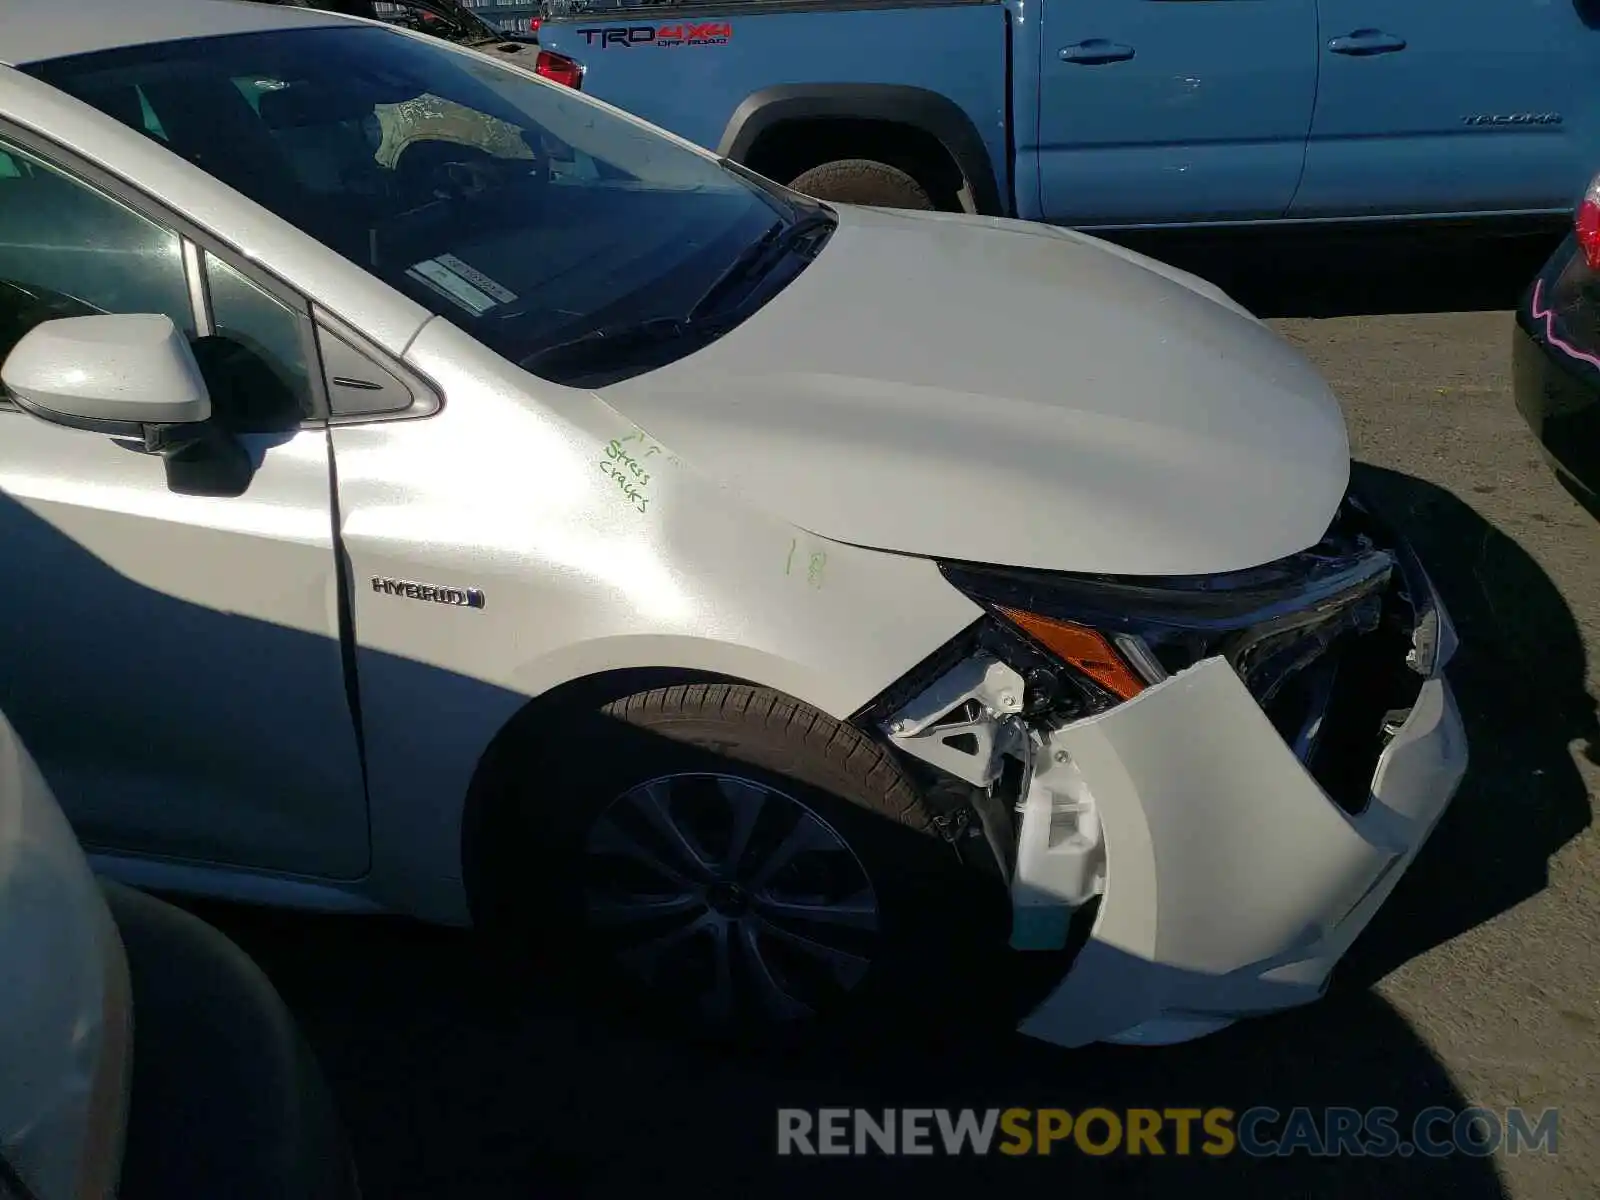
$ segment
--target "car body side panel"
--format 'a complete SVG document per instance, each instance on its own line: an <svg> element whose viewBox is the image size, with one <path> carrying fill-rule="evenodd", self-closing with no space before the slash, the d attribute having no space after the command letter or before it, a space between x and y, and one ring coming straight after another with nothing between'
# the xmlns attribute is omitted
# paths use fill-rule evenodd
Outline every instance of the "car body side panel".
<svg viewBox="0 0 1600 1200"><path fill-rule="evenodd" d="M690 500L640 514L598 466L607 440L636 430L591 395L548 385L516 369L443 321L435 321L409 360L448 394L444 411L432 419L334 428L343 522L357 593L361 696L366 715L374 845L368 893L377 903L444 921L467 920L460 878L460 805L480 756L503 722L533 695L569 679L616 667L674 666L726 673L775 687L843 716L977 616L925 560L831 545L771 518L746 517L727 493L696 476ZM0 67L0 121L10 118L95 161L134 188L158 196L186 222L251 258L398 357L430 318L427 311L147 138L22 74ZM308 878L298 892L175 863L171 880L156 861L121 860L116 873L133 881L325 907L349 903ZM783 605L757 605L757 627L739 629L728 614L748 610L750 581L719 561L729 593L695 594L705 580L679 577L696 556L727 555L774 587L792 586L807 595L808 628L796 628ZM490 607L464 611L370 592L375 573L416 579L482 586ZM525 591L509 584L532 561L541 565L540 587ZM595 606L603 617L582 630L560 620ZM804 667L792 654L810 635L821 651ZM565 406L566 422L540 416L537 398ZM666 530L688 556L666 568ZM502 499L525 507L479 517ZM481 631L463 639L460 622L474 617ZM431 752L419 756L418 729L427 731ZM611 529L612 537L572 534L586 528ZM685 506L703 517L701 525L682 519ZM883 609L884 596L901 598L901 608Z"/></svg>
<svg viewBox="0 0 1600 1200"><path fill-rule="evenodd" d="M447 396L442 412L428 420L334 427L343 541L351 565L361 698L373 808L373 895L396 906L447 920L459 898L460 801L490 740L526 701L572 679L621 668L666 667L729 675L783 691L840 718L853 711L978 617L978 608L946 584L928 560L865 550L813 537L740 501L588 393L543 382L496 356L446 321L425 326L406 358ZM388 587L388 580L482 593L482 607L408 597Z"/></svg>
<svg viewBox="0 0 1600 1200"><path fill-rule="evenodd" d="M160 462L106 436L64 428L11 409L0 412L0 529L9 552L26 565L27 586L8 589L0 606L0 694L85 842L129 851L351 878L365 873L368 857L365 798L339 643L330 461L326 432L314 427L242 439L255 471L245 494L226 498L178 494ZM32 261L46 273L74 244L58 244L52 223L7 222L11 263ZM84 107L60 112L61 141L108 123L106 143L137 164L146 146L176 163L175 157ZM132 203L177 241L163 211L139 194ZM0 104L8 108L31 84L0 78ZM249 726L254 737L236 746L218 733L230 726ZM104 170L65 185L75 193L103 185ZM51 155L70 176L80 165ZM135 694L158 699L129 706Z"/></svg>
<svg viewBox="0 0 1600 1200"><path fill-rule="evenodd" d="M327 435L311 428L287 437L249 435L245 440L258 465L248 491L236 497L189 496L171 492L161 462L97 434L57 427L17 411L0 411L0 526L8 552L26 566L27 587L8 589L0 603L0 692L86 844L206 861L229 862L343 878L359 877L367 868L366 805L340 652Z"/></svg>
<svg viewBox="0 0 1600 1200"><path fill-rule="evenodd" d="M1442 675L1426 681L1410 716L1379 761L1367 811L1347 817L1309 777L1227 662L1213 657L1108 712L1069 727L1057 735L1087 781L1106 834L1107 885L1090 939L1061 986L1020 1026L1023 1033L1068 1046L1117 1037L1141 1026L1203 1018L1215 1021L1307 1002L1319 996L1333 966L1376 910L1444 810L1465 770L1467 750L1461 719Z"/></svg>

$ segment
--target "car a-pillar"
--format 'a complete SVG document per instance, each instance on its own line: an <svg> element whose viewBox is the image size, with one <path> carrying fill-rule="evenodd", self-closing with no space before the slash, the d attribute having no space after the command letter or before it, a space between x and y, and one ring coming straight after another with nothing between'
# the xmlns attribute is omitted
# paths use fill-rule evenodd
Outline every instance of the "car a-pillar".
<svg viewBox="0 0 1600 1200"><path fill-rule="evenodd" d="M800 192L827 201L904 209L999 214L1002 208L989 152L968 115L950 99L925 89L897 85L811 84L778 86L751 94L737 107L716 148L721 155Z"/></svg>

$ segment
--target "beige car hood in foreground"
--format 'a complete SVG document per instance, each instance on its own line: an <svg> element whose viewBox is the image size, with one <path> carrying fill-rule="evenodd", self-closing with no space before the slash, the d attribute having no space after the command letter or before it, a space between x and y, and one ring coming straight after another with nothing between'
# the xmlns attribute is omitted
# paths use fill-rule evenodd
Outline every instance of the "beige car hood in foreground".
<svg viewBox="0 0 1600 1200"><path fill-rule="evenodd" d="M1321 537L1348 482L1348 442L1338 402L1306 358L1218 291L1199 279L1082 235L1018 221L839 207L840 225L816 261L760 311L722 340L675 363L602 390L604 400L685 458L779 516L830 539L901 552L1038 568L1126 574L1206 573L1249 567L1303 549Z"/></svg>

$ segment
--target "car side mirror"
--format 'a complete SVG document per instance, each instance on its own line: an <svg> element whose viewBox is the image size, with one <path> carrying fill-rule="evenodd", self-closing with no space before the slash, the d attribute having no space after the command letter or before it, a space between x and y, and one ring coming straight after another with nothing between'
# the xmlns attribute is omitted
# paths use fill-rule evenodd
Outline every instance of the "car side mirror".
<svg viewBox="0 0 1600 1200"><path fill-rule="evenodd" d="M147 453L174 454L206 439L212 408L207 388L187 339L168 316L157 314L120 314L61 318L41 322L20 339L0 367L0 383L21 410L50 423L142 443Z"/></svg>

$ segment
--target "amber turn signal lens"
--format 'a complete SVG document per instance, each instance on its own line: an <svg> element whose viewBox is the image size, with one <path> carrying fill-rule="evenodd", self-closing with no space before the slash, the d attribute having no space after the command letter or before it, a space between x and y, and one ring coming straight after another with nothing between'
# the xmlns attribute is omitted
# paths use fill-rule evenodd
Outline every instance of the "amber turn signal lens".
<svg viewBox="0 0 1600 1200"><path fill-rule="evenodd" d="M999 608L1001 615L1083 674L1122 699L1130 699L1144 689L1145 683L1131 671L1104 636L1092 629L1075 623L1011 608Z"/></svg>

